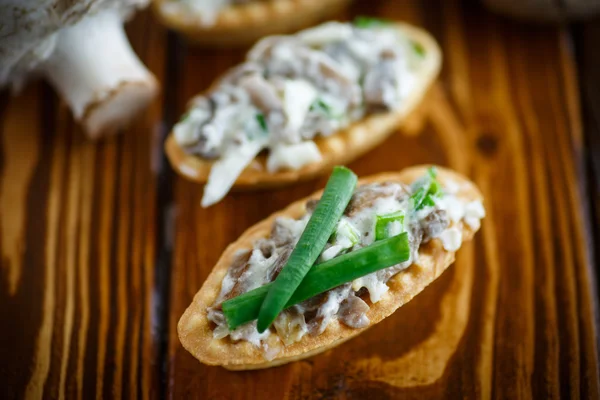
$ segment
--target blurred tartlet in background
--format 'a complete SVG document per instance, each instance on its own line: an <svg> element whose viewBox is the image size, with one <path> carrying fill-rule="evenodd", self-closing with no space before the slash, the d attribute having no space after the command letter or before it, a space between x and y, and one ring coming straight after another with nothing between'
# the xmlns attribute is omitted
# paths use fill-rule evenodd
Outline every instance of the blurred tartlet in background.
<svg viewBox="0 0 600 400"><path fill-rule="evenodd" d="M324 174L334 166L347 163L371 150L396 131L419 106L438 75L442 57L439 47L431 35L422 29L401 23L360 16L353 23L332 21L289 35L276 35L263 38L248 52L245 62L226 72L207 91L191 99L187 111L175 126L165 144L167 155L174 169L187 178L206 185L202 205L206 207L218 202L233 188L258 189L279 187Z"/></svg>
<svg viewBox="0 0 600 400"><path fill-rule="evenodd" d="M351 0L153 0L153 9L160 20L167 26L183 34L191 40L199 44L209 46L241 46L251 44L264 36L289 33L314 25L336 14L348 4Z"/></svg>

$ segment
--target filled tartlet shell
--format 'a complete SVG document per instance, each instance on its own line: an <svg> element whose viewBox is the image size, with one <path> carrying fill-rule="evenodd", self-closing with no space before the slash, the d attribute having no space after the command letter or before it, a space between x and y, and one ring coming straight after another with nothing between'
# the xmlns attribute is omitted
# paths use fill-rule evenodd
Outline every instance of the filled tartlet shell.
<svg viewBox="0 0 600 400"><path fill-rule="evenodd" d="M308 164L297 170L281 170L270 174L266 168L267 155L261 154L240 174L235 183L233 189L258 189L278 187L312 178L329 172L334 165L346 164L366 153L381 143L391 134L402 127L403 123L416 111L439 72L441 65L441 52L436 42L427 32L409 25L399 23L396 28L402 31L414 42L419 44L425 50L425 57L419 71L417 87L412 95L406 99L399 109L391 112L373 114L327 137L319 137L314 140L322 155L322 161ZM175 140L172 132L165 142L166 154L173 168L184 177L200 183L206 184L213 162L187 153Z"/></svg>
<svg viewBox="0 0 600 400"><path fill-rule="evenodd" d="M219 365L231 370L246 370L267 368L302 359L330 349L363 332L368 328L356 329L348 327L334 319L322 334L317 336L305 335L300 341L288 346L283 346L279 354L271 361L265 360L262 350L245 341L234 342L228 338L222 339L213 339L211 323L207 318L207 307L213 304L220 291L221 283L238 250L251 249L256 239L268 237L275 219L279 216L298 218L304 214L306 201L311 198L319 198L322 192L321 191L292 204L282 211L276 213L255 225L242 234L240 238L226 249L193 301L182 316L178 324L178 334L183 347L201 362L210 365ZM371 304L367 316L371 322L369 327L389 316L397 309L409 301L439 276L455 260L455 253L444 250L441 243L437 238L419 247L420 260L391 278L388 282L389 290L377 304ZM450 170L438 168L438 178L442 186L449 180L458 185L459 190L456 196L467 201L482 200L482 196L477 187L465 177ZM391 181L409 184L426 173L428 166L417 166L395 173L385 173L361 179L358 184ZM471 240L475 231L460 222L464 241Z"/></svg>
<svg viewBox="0 0 600 400"><path fill-rule="evenodd" d="M187 11L182 7L178 12L168 13L164 11L163 6L168 0L153 0L153 9L163 24L183 34L193 42L206 46L239 46L251 44L265 36L290 33L316 24L339 13L351 0L291 0L261 1L238 5L230 6L220 11L213 25L203 25L198 15Z"/></svg>

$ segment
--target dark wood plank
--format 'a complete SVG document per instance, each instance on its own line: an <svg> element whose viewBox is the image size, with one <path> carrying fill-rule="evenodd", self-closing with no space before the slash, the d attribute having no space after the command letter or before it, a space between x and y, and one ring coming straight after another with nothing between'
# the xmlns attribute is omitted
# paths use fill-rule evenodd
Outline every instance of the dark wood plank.
<svg viewBox="0 0 600 400"><path fill-rule="evenodd" d="M475 241L461 250L454 266L420 295L394 315L352 341L310 359L269 370L237 373L200 364L180 346L176 334L176 323L225 247L250 225L323 185L323 179L272 192L235 193L210 210L199 209L201 188L178 177L175 182L176 231L172 270L169 360L169 397L176 398L491 398L598 398L598 364L590 271L592 266L584 225L586 202L579 190L580 175L576 172L583 148L574 60L566 31L548 27L532 27L488 14L476 5L457 2L380 2L369 2L369 13L424 25L437 36L445 53L445 67L440 80L429 97L421 136L394 135L383 146L349 165L361 175L400 169L415 163L433 162L448 165L471 176L482 187L489 213ZM179 86L181 110L188 97L204 89L220 71L240 59L242 52L225 52L212 67L201 61L215 57L215 53L189 48ZM362 2L352 13L366 13Z"/></svg>
<svg viewBox="0 0 600 400"><path fill-rule="evenodd" d="M153 329L153 300L156 247L156 170L151 167L162 148L158 134L162 112L160 97L125 135L112 137L99 143L89 142L73 121L66 106L59 102L50 88L42 84L31 84L22 95L13 98L3 97L0 119L0 210L2 273L0 280L0 313L2 324L0 335L0 398L85 398L158 397L157 338ZM148 12L139 15L129 28L132 44L149 67L160 78L164 73L166 31L155 23Z"/></svg>
<svg viewBox="0 0 600 400"><path fill-rule="evenodd" d="M585 132L584 152L582 156L582 163L579 167L580 171L587 172L589 177L583 189L584 196L589 195L593 206L591 219L588 228L592 233L596 250L600 247L600 189L600 57L596 49L597 42L600 38L600 18L596 18L579 24L574 27L580 80L583 117Z"/></svg>
<svg viewBox="0 0 600 400"><path fill-rule="evenodd" d="M598 299L598 272L597 268L600 244L600 57L596 50L597 44L600 39L600 18L596 18L582 23L575 27L575 35L583 115L584 137L578 139L581 144L581 152L578 162L576 172L581 176L588 177L581 181L581 197L588 199L591 204L591 209L584 219L583 223L587 234L586 238L592 249L591 260L596 267L590 273L597 283L592 289L592 295L596 300L594 309L596 324L599 320Z"/></svg>

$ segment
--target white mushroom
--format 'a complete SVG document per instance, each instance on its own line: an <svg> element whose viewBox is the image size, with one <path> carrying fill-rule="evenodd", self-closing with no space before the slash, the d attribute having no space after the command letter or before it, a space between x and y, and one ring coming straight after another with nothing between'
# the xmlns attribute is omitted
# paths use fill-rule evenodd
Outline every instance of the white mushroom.
<svg viewBox="0 0 600 400"><path fill-rule="evenodd" d="M48 79L69 105L75 118L82 123L90 137L94 138L123 126L149 103L157 91L157 83L154 77L139 60L131 48L123 28L124 21L137 9L146 5L148 0L3 0L0 6L0 87L9 85L16 90L20 89L30 74L40 75Z"/></svg>

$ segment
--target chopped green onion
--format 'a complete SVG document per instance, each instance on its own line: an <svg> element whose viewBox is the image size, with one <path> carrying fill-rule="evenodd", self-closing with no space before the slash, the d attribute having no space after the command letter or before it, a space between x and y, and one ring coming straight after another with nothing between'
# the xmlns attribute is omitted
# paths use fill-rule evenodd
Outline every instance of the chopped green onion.
<svg viewBox="0 0 600 400"><path fill-rule="evenodd" d="M353 23L356 27L365 29L366 28L373 28L386 26L391 24L391 21L372 17L363 16L359 16L355 18Z"/></svg>
<svg viewBox="0 0 600 400"><path fill-rule="evenodd" d="M259 113L257 114L256 115L256 119L263 132L268 132L268 127L265 118L264 114L260 113Z"/></svg>
<svg viewBox="0 0 600 400"><path fill-rule="evenodd" d="M260 309L257 327L259 332L264 332L271 324L284 307L317 259L331 236L352 196L357 182L357 177L353 172L344 167L335 167L321 198L290 257L271 287Z"/></svg>
<svg viewBox="0 0 600 400"><path fill-rule="evenodd" d="M328 103L321 99L317 99L311 104L310 109L312 111L319 111L327 117L327 118L332 119L340 119L344 116L335 114L333 109L332 108Z"/></svg>
<svg viewBox="0 0 600 400"><path fill-rule="evenodd" d="M434 166L428 169L428 174L417 181L412 185L413 193L410 198L411 206L412 210L418 211L428 206L434 206L435 202L434 198L442 196L442 190L440 185L436 178L437 178L437 171Z"/></svg>
<svg viewBox="0 0 600 400"><path fill-rule="evenodd" d="M391 236L390 228L391 224L399 223L403 228L404 220L404 215L403 211L399 211L383 215L377 215L376 217L375 240L380 240L385 239ZM402 231L398 232L402 234Z"/></svg>
<svg viewBox="0 0 600 400"><path fill-rule="evenodd" d="M245 124L244 128L247 138L251 141L259 139L265 139L268 135L268 126L264 114L260 113L256 113L254 119L247 120Z"/></svg>
<svg viewBox="0 0 600 400"><path fill-rule="evenodd" d="M442 193L442 189L438 181L437 180L433 180L431 183L428 193L436 196Z"/></svg>
<svg viewBox="0 0 600 400"><path fill-rule="evenodd" d="M321 99L317 99L310 105L310 110L320 110L324 111L327 115L331 114L331 107Z"/></svg>
<svg viewBox="0 0 600 400"><path fill-rule="evenodd" d="M433 167L428 168L427 172L431 179L436 179L437 177L437 168L435 166L431 166Z"/></svg>
<svg viewBox="0 0 600 400"><path fill-rule="evenodd" d="M411 44L412 47L415 52L419 57L423 58L425 55L425 49L422 44L414 41L412 41Z"/></svg>
<svg viewBox="0 0 600 400"><path fill-rule="evenodd" d="M191 114L192 110L191 109L187 111L181 116L179 122L183 122L189 118Z"/></svg>
<svg viewBox="0 0 600 400"><path fill-rule="evenodd" d="M351 247L357 244L360 240L360 234L346 219L342 219L339 223L336 231L334 234L334 243L342 245L346 248ZM346 241L349 246L344 246L344 241Z"/></svg>
<svg viewBox="0 0 600 400"><path fill-rule="evenodd" d="M427 194L424 199L419 209L422 209L426 207L431 207L435 206L435 200L434 200L432 195L431 194Z"/></svg>
<svg viewBox="0 0 600 400"><path fill-rule="evenodd" d="M423 208L423 200L424 202L426 195L427 197L427 192L429 188L429 184L426 184L426 186L421 187L416 190L410 197L411 209L417 211Z"/></svg>
<svg viewBox="0 0 600 400"><path fill-rule="evenodd" d="M410 249L407 232L393 237L376 242L371 245L337 257L318 265L311 269L293 294L286 303L284 308L288 308L301 302L340 285L385 268L393 266L406 261L410 258ZM228 326L232 330L248 322L255 320L259 315L263 301L275 283L270 283L226 301L221 304Z"/></svg>

